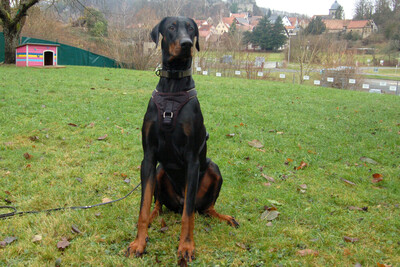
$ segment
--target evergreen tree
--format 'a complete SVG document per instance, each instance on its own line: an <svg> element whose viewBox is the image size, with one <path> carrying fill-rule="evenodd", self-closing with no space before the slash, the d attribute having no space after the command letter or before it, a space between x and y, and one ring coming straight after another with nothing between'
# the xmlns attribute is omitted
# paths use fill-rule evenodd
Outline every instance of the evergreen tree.
<svg viewBox="0 0 400 267"><path fill-rule="evenodd" d="M344 17L344 10L342 6L340 4L339 6L335 13L335 19L342 20Z"/></svg>
<svg viewBox="0 0 400 267"><path fill-rule="evenodd" d="M326 25L325 24L322 20L321 17L315 17L304 30L305 34L319 35L323 33L326 29Z"/></svg>
<svg viewBox="0 0 400 267"><path fill-rule="evenodd" d="M286 42L287 38L286 34L286 30L283 24L282 18L279 16L278 16L272 29L272 40L271 42L273 51L274 50L276 50L283 46Z"/></svg>

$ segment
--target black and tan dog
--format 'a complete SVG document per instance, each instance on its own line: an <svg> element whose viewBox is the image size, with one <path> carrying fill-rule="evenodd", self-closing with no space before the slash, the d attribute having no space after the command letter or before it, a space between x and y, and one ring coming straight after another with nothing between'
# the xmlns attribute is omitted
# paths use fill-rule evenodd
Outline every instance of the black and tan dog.
<svg viewBox="0 0 400 267"><path fill-rule="evenodd" d="M148 236L148 226L159 214L163 205L173 211L182 213L182 222L180 239L177 256L191 262L194 257L195 244L193 235L195 211L226 221L235 228L239 225L232 216L218 214L213 207L217 199L222 185L222 178L218 166L206 157L206 144L207 134L203 121L203 117L196 94L195 85L191 75L193 44L196 37L195 47L199 50L199 32L196 23L191 19L183 17L167 17L154 27L151 34L153 41L158 44L160 33L162 37L162 58L163 68L160 72L160 79L150 101L144 118L142 130L142 142L144 153L144 158L141 165L141 180L142 184L141 201L138 223L137 237L129 246L127 252L128 256L133 255L140 256L144 253ZM155 209L150 213L151 204L153 195L155 196Z"/></svg>

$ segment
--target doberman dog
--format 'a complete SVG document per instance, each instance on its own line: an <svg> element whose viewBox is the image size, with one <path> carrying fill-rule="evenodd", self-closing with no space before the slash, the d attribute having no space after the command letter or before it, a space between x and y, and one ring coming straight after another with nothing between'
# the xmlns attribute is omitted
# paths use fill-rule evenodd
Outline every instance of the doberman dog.
<svg viewBox="0 0 400 267"><path fill-rule="evenodd" d="M217 213L214 207L222 185L222 177L218 166L206 157L206 141L208 137L204 124L199 102L196 96L195 84L191 75L191 70L194 38L196 38L195 46L199 52L199 33L197 25L192 19L183 17L166 17L151 31L151 37L157 46L160 33L163 37L161 42L162 56L162 68L159 72L160 80L149 102L142 126L142 143L144 154L144 158L141 164L141 200L136 239L128 247L127 256L133 255L140 256L144 253L148 236L148 226L160 213L163 205L173 211L182 213L182 221L180 239L178 250L178 259L191 262L194 258L195 245L193 236L195 212L215 217L235 227L240 226L233 217ZM155 209L150 213L153 194L155 198Z"/></svg>

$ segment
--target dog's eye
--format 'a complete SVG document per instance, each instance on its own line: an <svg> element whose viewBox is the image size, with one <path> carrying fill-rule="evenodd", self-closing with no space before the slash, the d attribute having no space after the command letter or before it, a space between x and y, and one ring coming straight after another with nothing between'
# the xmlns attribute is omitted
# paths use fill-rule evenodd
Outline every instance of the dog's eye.
<svg viewBox="0 0 400 267"><path fill-rule="evenodd" d="M188 29L188 31L193 31L194 29L191 25Z"/></svg>
<svg viewBox="0 0 400 267"><path fill-rule="evenodd" d="M174 31L175 29L175 27L173 26L169 26L169 28L167 28L171 31Z"/></svg>

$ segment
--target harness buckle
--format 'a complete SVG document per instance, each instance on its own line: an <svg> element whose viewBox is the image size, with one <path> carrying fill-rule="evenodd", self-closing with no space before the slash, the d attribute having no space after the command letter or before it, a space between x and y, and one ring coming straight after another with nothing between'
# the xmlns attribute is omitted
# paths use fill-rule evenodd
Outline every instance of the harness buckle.
<svg viewBox="0 0 400 267"><path fill-rule="evenodd" d="M164 120L167 116L172 119L173 117L173 112L164 112L163 115Z"/></svg>
<svg viewBox="0 0 400 267"><path fill-rule="evenodd" d="M156 76L160 77L161 75L161 68L157 68L155 72Z"/></svg>

